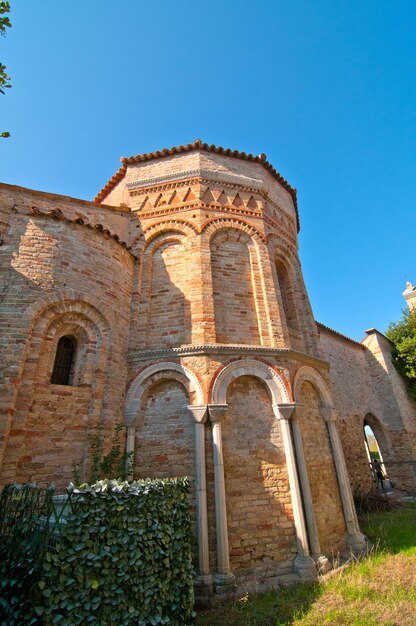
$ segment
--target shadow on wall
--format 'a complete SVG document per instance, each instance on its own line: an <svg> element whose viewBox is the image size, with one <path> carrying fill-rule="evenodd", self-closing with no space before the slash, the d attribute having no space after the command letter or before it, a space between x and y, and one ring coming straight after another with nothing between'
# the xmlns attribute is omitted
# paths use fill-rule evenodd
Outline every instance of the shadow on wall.
<svg viewBox="0 0 416 626"><path fill-rule="evenodd" d="M192 330L191 307L189 297L192 287L192 260L188 244L183 236L173 233L164 233L153 242L145 252L143 262L143 277L141 289L141 301L137 321L138 341L137 348L174 347L191 343Z"/></svg>
<svg viewBox="0 0 416 626"><path fill-rule="evenodd" d="M255 253L250 238L244 233L231 229L224 229L214 234L210 243L214 306L216 326L216 343L247 344L257 345L261 344L253 283L253 268Z"/></svg>
<svg viewBox="0 0 416 626"><path fill-rule="evenodd" d="M338 551L342 551L344 547L342 539L345 535L346 529L333 453L329 435L327 423L321 413L322 399L318 391L310 381L304 381L300 389L300 405L304 407L299 416L299 426L301 431L305 461L310 482L310 486L320 544L323 553L329 558Z"/></svg>

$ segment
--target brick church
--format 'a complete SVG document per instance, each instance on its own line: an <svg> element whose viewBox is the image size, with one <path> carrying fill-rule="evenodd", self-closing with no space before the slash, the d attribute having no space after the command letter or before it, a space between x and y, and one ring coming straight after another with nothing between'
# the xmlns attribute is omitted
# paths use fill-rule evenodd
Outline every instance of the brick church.
<svg viewBox="0 0 416 626"><path fill-rule="evenodd" d="M363 430L371 426L391 481L405 490L416 489L416 410L392 364L390 343L378 330L370 329L360 344L314 320L298 256L299 219L296 192L262 155L256 156L196 142L192 144L123 159L120 168L92 202L4 184L0 185L1 305L0 485L15 481L54 482L62 492L72 477L72 465L77 463L87 479L89 438L100 423L109 434L117 422L127 425L126 447L134 454L134 478L189 475L195 532L195 586L199 594L225 593L232 588L258 590L276 586L284 577L309 578L332 567L333 557L348 550L358 552L365 547L354 507L353 491L374 489Z"/></svg>

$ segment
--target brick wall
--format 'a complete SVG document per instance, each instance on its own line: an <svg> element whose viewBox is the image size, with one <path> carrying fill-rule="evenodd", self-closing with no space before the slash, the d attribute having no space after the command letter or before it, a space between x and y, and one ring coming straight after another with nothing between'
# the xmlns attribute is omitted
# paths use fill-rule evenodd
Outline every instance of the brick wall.
<svg viewBox="0 0 416 626"><path fill-rule="evenodd" d="M3 297L1 305L2 334L1 339L3 353L8 357L2 360L0 438L1 443L0 482L35 479L42 482L53 479L59 489L63 489L72 477L71 464L80 462L85 476L88 469L86 460L88 432L101 421L110 432L115 421L122 421L126 370L125 361L128 328L133 257L110 236L78 224L71 224L58 217L43 217L29 212L29 201L24 195L21 203L11 208L3 198L3 209L9 216L9 226L5 233L2 249L3 273ZM84 366L84 375L79 378L76 385L64 388L50 383L57 340L64 334L84 333L83 357L88 367L79 362L80 372ZM69 199L60 206L71 205Z"/></svg>
<svg viewBox="0 0 416 626"><path fill-rule="evenodd" d="M189 257L186 246L179 241L168 241L156 249L152 255L151 264L149 297L144 293L143 311L147 307L147 330L146 347L165 346L178 346L184 344L191 343L191 314L189 297L191 274L188 270Z"/></svg>
<svg viewBox="0 0 416 626"><path fill-rule="evenodd" d="M136 450L134 476L139 478L150 477L162 477L189 476L193 483L195 471L194 446L194 429L193 418L187 408L189 401L188 395L185 389L179 382L172 380L165 380L153 385L148 391L139 420L139 425L136 432Z"/></svg>
<svg viewBox="0 0 416 626"><path fill-rule="evenodd" d="M235 230L228 229L213 236L211 243L211 258L216 334L216 343L249 344L259 345L260 341L255 301L254 297L250 259L250 254L247 244L247 238Z"/></svg>
<svg viewBox="0 0 416 626"><path fill-rule="evenodd" d="M343 539L345 532L345 527L336 474L326 422L320 414L321 403L318 393L310 383L305 382L301 389L300 401L305 407L305 411L301 418L300 423L306 464L309 477L318 531L322 552L329 557L337 554L337 550L342 550L344 546Z"/></svg>
<svg viewBox="0 0 416 626"><path fill-rule="evenodd" d="M287 469L279 423L273 413L268 393L263 383L254 377L242 376L234 381L229 388L227 400L229 405L223 425L224 469L225 473L231 568L238 576L244 578L256 572L257 576L268 571L275 574L277 569L288 565L294 556L295 546L293 518L288 483Z"/></svg>

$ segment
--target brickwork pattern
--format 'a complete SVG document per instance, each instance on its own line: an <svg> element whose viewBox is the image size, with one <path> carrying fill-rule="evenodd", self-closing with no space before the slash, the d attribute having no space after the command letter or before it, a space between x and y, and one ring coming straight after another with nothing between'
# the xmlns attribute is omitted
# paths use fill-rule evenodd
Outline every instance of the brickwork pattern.
<svg viewBox="0 0 416 626"><path fill-rule="evenodd" d="M228 394L228 408L223 427L227 505L231 566L236 575L247 575L246 571L257 568L261 570L275 569L275 562L290 561L295 555L295 538L286 464L280 428L272 410L269 396L264 384L255 378L242 375L231 384Z"/></svg>
<svg viewBox="0 0 416 626"><path fill-rule="evenodd" d="M193 484L195 472L194 443L194 431L193 420L187 408L189 401L186 390L179 382L166 380L155 384L150 388L144 401L136 433L136 450L134 474L135 478L188 476Z"/></svg>
<svg viewBox="0 0 416 626"><path fill-rule="evenodd" d="M336 407L340 408L340 432L351 483L353 491L366 491L374 488L364 441L363 430L365 421L370 416L370 425L377 439L389 477L395 486L412 492L416 491L416 452L414 448L415 404L406 392L404 382L394 368L391 357L391 345L385 337L376 331L368 331L368 335L360 345L346 340L334 333L321 330L320 341L324 355L331 365L331 377Z"/></svg>
<svg viewBox="0 0 416 626"><path fill-rule="evenodd" d="M122 421L123 401L120 389L124 387L126 371L125 352L127 343L133 256L109 235L56 219L32 215L29 211L32 197L18 192L14 198L15 202L11 207L7 197L1 197L3 215L7 215L9 226L4 235L1 258L2 266L2 300L0 305L3 357L0 396L0 476L3 483L15 480L32 479L42 483L52 479L59 489L63 489L72 477L71 464L85 460L88 432L101 422L109 432L115 421ZM82 341L77 384L64 389L50 384L55 348L60 335L82 333ZM59 204L61 212L73 216L79 205L67 199ZM81 468L85 477L88 469L84 461ZM42 202L50 207L52 200L46 197ZM88 203L81 205L84 214L88 211ZM101 218L105 209L98 209Z"/></svg>
<svg viewBox="0 0 416 626"><path fill-rule="evenodd" d="M343 548L343 537L345 533L345 523L343 517L333 458L326 423L320 413L321 402L318 393L312 385L306 382L301 387L301 402L306 408L302 416L300 425L308 474L310 478L312 495L319 538L322 551L330 558Z"/></svg>
<svg viewBox="0 0 416 626"><path fill-rule="evenodd" d="M211 262L213 281L214 311L216 323L216 343L248 344L259 345L260 341L257 318L250 260L250 254L245 236L241 241L241 236L237 231L228 230L220 232L211 239Z"/></svg>

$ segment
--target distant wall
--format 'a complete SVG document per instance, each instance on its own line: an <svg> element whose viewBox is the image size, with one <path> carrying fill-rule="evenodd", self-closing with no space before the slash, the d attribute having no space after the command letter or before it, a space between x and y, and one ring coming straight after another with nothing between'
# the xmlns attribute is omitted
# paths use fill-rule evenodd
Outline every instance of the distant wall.
<svg viewBox="0 0 416 626"><path fill-rule="evenodd" d="M365 421L371 426L376 437L391 481L397 486L411 491L416 490L414 431L416 427L415 408L405 389L405 383L394 368L391 358L391 344L381 333L373 332L360 344L347 339L337 333L319 326L321 348L324 356L330 363L330 373L335 399L336 406L340 411L339 427L347 465L353 490L367 490L372 488L372 478L364 442L363 430Z"/></svg>

